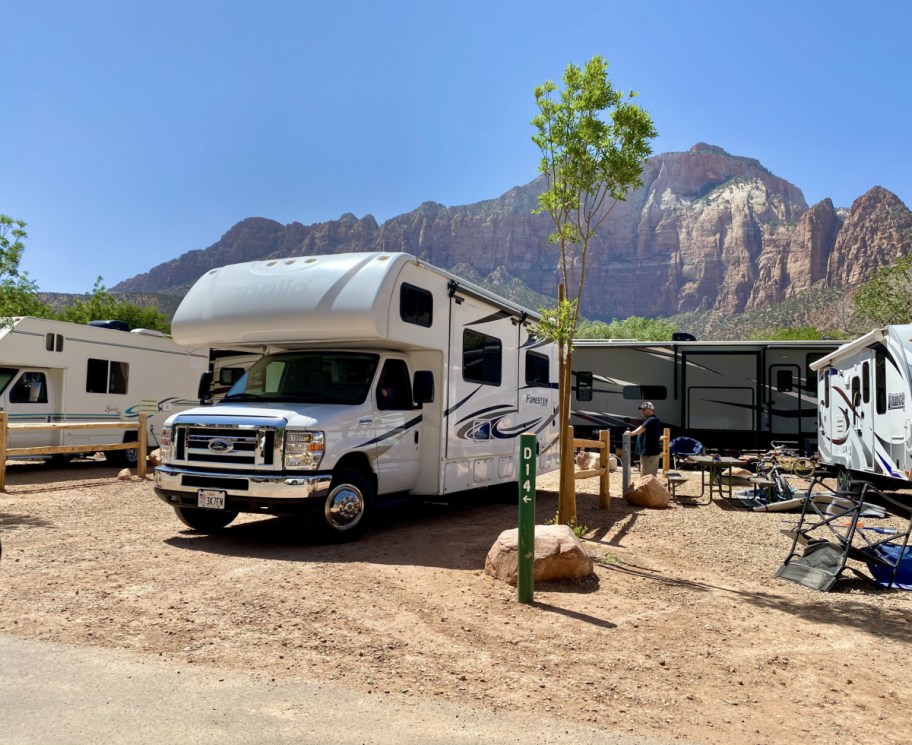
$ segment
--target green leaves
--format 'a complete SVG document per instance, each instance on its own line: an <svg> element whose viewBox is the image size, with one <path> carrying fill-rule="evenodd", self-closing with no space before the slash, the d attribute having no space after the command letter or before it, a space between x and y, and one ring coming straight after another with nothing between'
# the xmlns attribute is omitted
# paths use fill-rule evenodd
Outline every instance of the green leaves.
<svg viewBox="0 0 912 745"><path fill-rule="evenodd" d="M877 325L908 323L912 320L912 253L898 260L894 266L880 269L872 279L855 293L853 300L857 311Z"/></svg>

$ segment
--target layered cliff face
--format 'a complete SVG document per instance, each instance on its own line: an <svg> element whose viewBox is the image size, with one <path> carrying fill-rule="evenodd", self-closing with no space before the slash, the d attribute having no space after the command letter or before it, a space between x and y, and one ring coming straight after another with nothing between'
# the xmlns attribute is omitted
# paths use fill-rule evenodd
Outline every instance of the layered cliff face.
<svg viewBox="0 0 912 745"><path fill-rule="evenodd" d="M615 206L593 244L582 310L588 317L609 319L638 315L651 317L692 310L737 312L770 306L820 283L832 287L856 284L870 278L877 269L912 251L912 214L896 196L877 186L855 201L847 215L836 210L829 199L808 208L800 189L768 172L757 160L732 156L715 147L701 144L684 153L669 153L650 158L643 171L641 187ZM498 198L466 206L448 207L431 202L379 225L371 215L361 219L347 213L338 220L306 226L251 217L237 224L210 248L190 252L111 288L123 292L183 292L208 269L230 263L259 259L353 251L405 251L441 268L471 265L480 277L511 275L535 291L554 297L559 280L556 249L546 241L553 228L547 215L531 215L544 184L541 177Z"/></svg>

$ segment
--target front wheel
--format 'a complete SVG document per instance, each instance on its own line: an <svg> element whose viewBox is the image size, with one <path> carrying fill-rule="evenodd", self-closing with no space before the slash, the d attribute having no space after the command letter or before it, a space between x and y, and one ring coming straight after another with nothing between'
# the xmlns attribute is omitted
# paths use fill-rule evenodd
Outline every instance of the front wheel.
<svg viewBox="0 0 912 745"><path fill-rule="evenodd" d="M178 519L191 529L205 533L216 532L224 528L237 517L238 511L212 510L177 506L173 506Z"/></svg>
<svg viewBox="0 0 912 745"><path fill-rule="evenodd" d="M333 476L329 493L325 499L323 513L323 534L333 540L350 540L361 535L367 527L369 514L374 502L374 490L368 479L356 470L341 470Z"/></svg>

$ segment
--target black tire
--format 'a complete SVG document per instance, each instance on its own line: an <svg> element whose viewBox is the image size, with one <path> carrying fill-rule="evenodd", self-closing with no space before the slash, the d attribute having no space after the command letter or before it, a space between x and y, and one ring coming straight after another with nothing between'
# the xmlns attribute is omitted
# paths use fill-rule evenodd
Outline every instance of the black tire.
<svg viewBox="0 0 912 745"><path fill-rule="evenodd" d="M204 509L174 506L175 513L180 521L193 530L206 533L217 532L223 529L237 517L238 512L234 511Z"/></svg>
<svg viewBox="0 0 912 745"><path fill-rule="evenodd" d="M322 533L331 540L337 541L354 539L362 535L367 528L375 497L374 489L369 480L358 471L343 469L334 474L329 493L325 499L321 516Z"/></svg>
<svg viewBox="0 0 912 745"><path fill-rule="evenodd" d="M793 463L792 469L795 474L801 477L808 478L814 476L816 470L814 462L810 458L804 457L797 457Z"/></svg>

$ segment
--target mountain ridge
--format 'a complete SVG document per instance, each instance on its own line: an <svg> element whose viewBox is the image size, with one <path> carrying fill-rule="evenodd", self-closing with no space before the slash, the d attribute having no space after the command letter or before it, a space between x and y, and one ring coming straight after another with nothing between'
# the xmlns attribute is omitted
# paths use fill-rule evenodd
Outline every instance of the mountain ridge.
<svg viewBox="0 0 912 745"><path fill-rule="evenodd" d="M635 315L652 317L702 311L739 313L773 306L817 286L849 289L871 278L878 269L912 252L912 214L897 196L877 185L858 197L849 209L835 207L828 198L809 207L800 188L768 171L757 159L732 155L713 145L699 143L688 151L651 156L643 167L642 186L616 205L602 232L591 244L593 258L581 309L588 318L607 320ZM545 183L542 176L494 198L466 205L449 207L430 201L380 224L369 214L360 218L345 212L339 219L307 225L295 222L285 225L269 218L249 217L238 222L210 247L193 250L115 285L112 292L183 294L197 278L213 267L236 262L347 251L405 251L441 268L471 267L482 280L504 272L538 295L555 298L559 280L556 249L546 240L553 229L548 216L531 214Z"/></svg>

